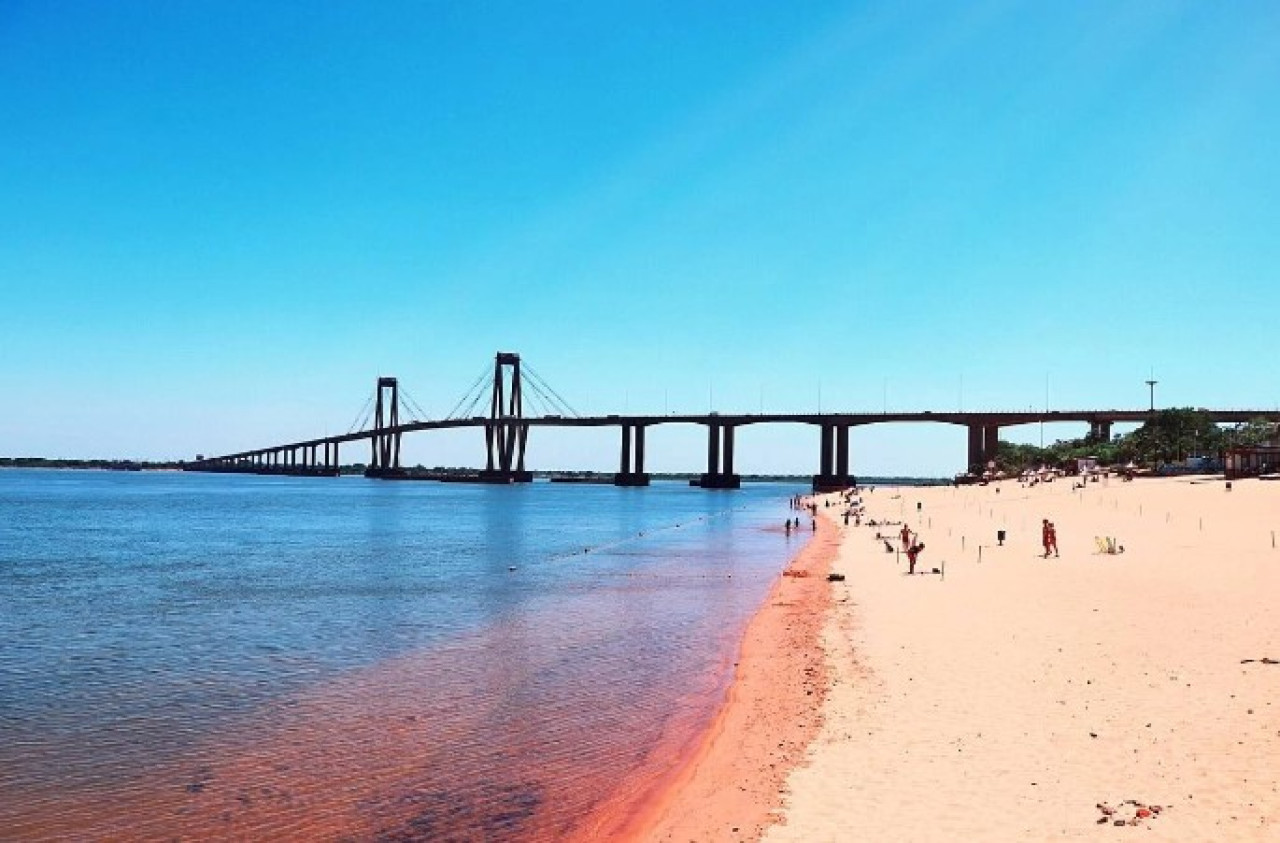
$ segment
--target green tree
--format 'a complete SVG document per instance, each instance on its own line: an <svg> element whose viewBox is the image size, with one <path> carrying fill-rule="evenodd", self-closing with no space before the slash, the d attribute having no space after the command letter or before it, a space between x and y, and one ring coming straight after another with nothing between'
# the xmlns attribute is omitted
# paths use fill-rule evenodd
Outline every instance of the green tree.
<svg viewBox="0 0 1280 843"><path fill-rule="evenodd" d="M1275 435L1277 426L1275 422L1264 418L1256 418L1237 425L1226 433L1229 446L1252 447L1263 444L1271 440Z"/></svg>
<svg viewBox="0 0 1280 843"><path fill-rule="evenodd" d="M1179 461L1190 455L1217 455L1224 449L1227 439L1225 432L1215 424L1206 412L1192 408L1173 408L1157 412L1131 435L1135 454L1142 460L1150 463Z"/></svg>

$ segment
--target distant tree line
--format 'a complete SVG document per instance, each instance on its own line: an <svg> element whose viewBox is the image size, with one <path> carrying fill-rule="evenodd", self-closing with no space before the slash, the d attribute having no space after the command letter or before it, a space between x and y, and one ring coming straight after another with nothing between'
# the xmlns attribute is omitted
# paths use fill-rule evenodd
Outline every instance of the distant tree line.
<svg viewBox="0 0 1280 843"><path fill-rule="evenodd" d="M185 464L181 461L143 461L108 459L90 459L86 460L31 457L0 457L0 468L35 468L68 469L131 470L174 470L179 469Z"/></svg>
<svg viewBox="0 0 1280 843"><path fill-rule="evenodd" d="M1216 425L1207 412L1191 408L1175 408L1155 412L1141 427L1129 434L1116 435L1109 441L1089 437L1057 441L1046 447L999 441L996 461L998 469L1011 473L1041 466L1069 467L1079 458L1095 457L1103 465L1135 463L1150 466L1181 461L1190 456L1203 456L1221 459L1230 448L1260 445L1275 435L1276 423L1260 418L1229 427Z"/></svg>

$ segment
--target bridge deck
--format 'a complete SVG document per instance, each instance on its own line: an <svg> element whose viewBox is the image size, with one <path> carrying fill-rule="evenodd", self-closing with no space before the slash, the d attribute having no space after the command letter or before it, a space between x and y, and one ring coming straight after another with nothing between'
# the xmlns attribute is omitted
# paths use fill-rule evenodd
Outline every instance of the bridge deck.
<svg viewBox="0 0 1280 843"><path fill-rule="evenodd" d="M759 424L792 423L816 425L864 426L873 424L930 422L965 426L1006 427L1027 424L1067 422L1105 423L1142 422L1151 417L1151 411L1111 409L995 412L930 412L837 413L683 414L654 415L554 416L516 418L494 421L486 417L411 422L392 426L288 443L207 458L196 465L249 458L274 452L325 446L370 439L376 436L394 436L420 431L465 428L481 428L491 425L519 425L531 427L649 427L666 424L690 424L738 427ZM1261 417L1280 421L1280 410L1203 410L1217 423L1238 423Z"/></svg>

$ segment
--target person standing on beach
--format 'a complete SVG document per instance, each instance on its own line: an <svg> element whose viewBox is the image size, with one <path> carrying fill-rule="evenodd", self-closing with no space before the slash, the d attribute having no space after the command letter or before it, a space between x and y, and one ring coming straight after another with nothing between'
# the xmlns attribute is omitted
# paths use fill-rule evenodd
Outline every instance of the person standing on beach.
<svg viewBox="0 0 1280 843"><path fill-rule="evenodd" d="M916 565L919 554L925 549L925 545L921 543L913 545L907 549L907 554L909 565L909 574L914 574L914 570Z"/></svg>
<svg viewBox="0 0 1280 843"><path fill-rule="evenodd" d="M900 533L900 537L902 542L902 547L904 551L909 549L912 545L911 540L911 531L908 525L904 524Z"/></svg>

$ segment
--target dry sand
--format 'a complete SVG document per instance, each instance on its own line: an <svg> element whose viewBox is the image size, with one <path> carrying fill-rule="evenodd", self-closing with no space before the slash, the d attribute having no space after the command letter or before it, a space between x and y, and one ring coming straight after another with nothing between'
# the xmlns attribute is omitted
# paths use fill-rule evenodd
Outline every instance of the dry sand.
<svg viewBox="0 0 1280 843"><path fill-rule="evenodd" d="M1280 550L1273 548L1272 530L1280 531L1280 485L1248 480L1227 491L1223 482L1200 478L1101 482L1076 491L1069 479L1025 489L1012 481L987 487L877 490L864 496L869 517L907 520L925 541L924 568L945 566L945 576L909 576L875 538L876 528L846 528L834 570L847 574L823 633L831 680L821 733L788 781L784 822L766 832L766 841L1059 839L1140 833L1147 840L1280 840L1280 667L1260 660L1280 658ZM1098 825L1100 801L1115 806L1127 798L1166 809L1137 829ZM1040 520L1047 517L1057 524L1061 558L1040 559ZM1099 554L1094 536L1116 536L1127 550L1122 556ZM997 529L1009 532L1004 548L996 545Z"/></svg>
<svg viewBox="0 0 1280 843"><path fill-rule="evenodd" d="M906 576L906 559L885 552L876 530L895 536L900 527L839 527L840 543L833 569L848 578L829 587L831 603L815 592L801 602L772 600L752 623L743 652L752 651L754 636L784 620L779 603L790 603L791 618L821 611L821 639L803 638L775 654L767 674L744 670L721 719L739 727L715 732L641 839L806 841L1035 840L1138 835L1161 840L1280 840L1280 665L1261 661L1280 658L1280 550L1273 548L1272 529L1280 533L1280 484L1244 480L1228 492L1221 480L1185 478L1098 483L1077 491L1069 478L1027 489L1012 481L986 487L877 490L863 496L870 518L908 521L927 545L920 567L945 567L945 575ZM820 708L797 719L795 710L774 703L773 678L791 677L813 661L812 645L827 666ZM1100 824L1099 802L1122 808L1115 816L1134 816L1129 799L1163 809L1134 828ZM1061 558L1041 559L1040 519L1056 522ZM813 731L815 719L822 724L805 752L763 757L762 750L792 746ZM1094 536L1115 536L1126 549L1124 555L1099 554ZM743 682L751 684L749 713L743 712ZM775 767L800 759L785 778ZM997 546L996 530L1009 532L1004 547Z"/></svg>

